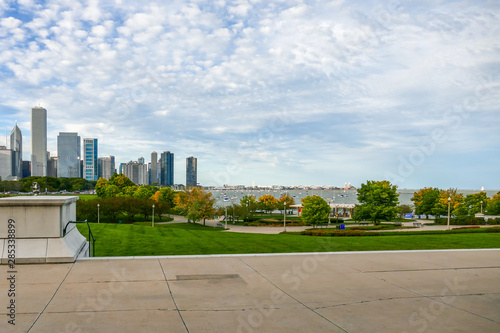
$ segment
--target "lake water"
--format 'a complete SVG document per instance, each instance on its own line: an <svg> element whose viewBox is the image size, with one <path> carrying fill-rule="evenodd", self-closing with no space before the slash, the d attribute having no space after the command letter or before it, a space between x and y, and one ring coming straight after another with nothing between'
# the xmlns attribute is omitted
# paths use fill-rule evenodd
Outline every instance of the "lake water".
<svg viewBox="0 0 500 333"><path fill-rule="evenodd" d="M263 195L268 194L272 195L278 199L285 193L294 198L295 204L300 204L301 199L309 195L317 195L323 197L328 203L333 197L333 203L346 204L354 204L358 203L357 196L357 190L274 190L251 190L248 189L244 190L211 190L212 196L216 199L215 206L231 205L234 201L235 205L240 203L240 199L246 195L254 195L257 199ZM398 189L400 204L414 205L411 199L418 190L412 189ZM466 195L480 192L479 188L478 190L458 190L459 193ZM498 190L484 190L490 198L500 191Z"/></svg>

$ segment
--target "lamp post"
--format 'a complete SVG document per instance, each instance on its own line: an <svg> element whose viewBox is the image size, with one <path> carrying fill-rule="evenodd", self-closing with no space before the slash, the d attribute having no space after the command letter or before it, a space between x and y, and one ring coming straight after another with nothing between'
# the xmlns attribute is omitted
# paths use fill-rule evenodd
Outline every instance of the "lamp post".
<svg viewBox="0 0 500 333"><path fill-rule="evenodd" d="M225 230L227 230L227 205L225 205Z"/></svg>
<svg viewBox="0 0 500 333"><path fill-rule="evenodd" d="M330 207L328 217L329 222L328 220L328 222L329 227L331 223L331 219L332 209L333 209L331 205L332 205L332 200L330 200L329 203L329 209Z"/></svg>
<svg viewBox="0 0 500 333"><path fill-rule="evenodd" d="M451 197L448 197L448 217L447 222L448 230L450 230L450 211L451 201Z"/></svg>
<svg viewBox="0 0 500 333"><path fill-rule="evenodd" d="M155 206L153 203L152 208L152 227L154 227L154 210Z"/></svg>
<svg viewBox="0 0 500 333"><path fill-rule="evenodd" d="M97 206L98 212L98 223L100 223L100 205L98 202Z"/></svg>
<svg viewBox="0 0 500 333"><path fill-rule="evenodd" d="M284 203L284 230L286 233L286 200Z"/></svg>
<svg viewBox="0 0 500 333"><path fill-rule="evenodd" d="M483 201L482 200L480 201L481 207L481 214L483 214Z"/></svg>

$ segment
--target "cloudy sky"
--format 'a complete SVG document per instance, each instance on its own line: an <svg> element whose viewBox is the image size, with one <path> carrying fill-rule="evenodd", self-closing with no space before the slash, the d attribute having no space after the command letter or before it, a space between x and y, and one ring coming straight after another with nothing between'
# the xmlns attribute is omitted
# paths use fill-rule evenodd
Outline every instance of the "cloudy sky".
<svg viewBox="0 0 500 333"><path fill-rule="evenodd" d="M402 188L419 188L423 186L500 189L500 1L425 1L191 0L155 1L111 0L62 0L56 1L0 0L0 125L10 131L16 120L23 132L25 159L30 159L30 108L39 105L48 109L48 146L52 156L57 154L57 136L59 132L78 132L80 136L99 138L99 156L115 155L119 163L144 157L149 161L151 152L172 151L175 155L175 183L185 183L185 157L198 157L198 180L203 185L242 184L318 184L342 186L346 181L358 186L367 180L388 179Z"/></svg>

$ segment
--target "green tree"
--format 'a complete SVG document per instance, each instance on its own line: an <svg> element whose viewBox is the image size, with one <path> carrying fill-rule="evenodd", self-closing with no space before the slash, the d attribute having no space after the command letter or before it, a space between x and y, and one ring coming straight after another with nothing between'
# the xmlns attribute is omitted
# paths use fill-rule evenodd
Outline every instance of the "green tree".
<svg viewBox="0 0 500 333"><path fill-rule="evenodd" d="M131 186L135 186L135 184L127 177L123 174L116 174L116 173L110 178L109 183L115 185L122 191L124 190L124 188Z"/></svg>
<svg viewBox="0 0 500 333"><path fill-rule="evenodd" d="M495 195L493 197L488 204L487 213L487 214L492 215L500 215L500 191Z"/></svg>
<svg viewBox="0 0 500 333"><path fill-rule="evenodd" d="M212 193L206 192L200 187L194 187L189 190L183 192L174 198L174 201L177 207L179 207L181 211L185 212L186 218L195 222L203 220L203 224L205 225L206 219L214 216L215 212L213 205L216 199L212 198Z"/></svg>
<svg viewBox="0 0 500 333"><path fill-rule="evenodd" d="M379 224L381 220L391 221L397 215L397 206L399 203L399 195L397 192L397 186L393 185L388 181L369 181L365 184L361 184L361 186L358 190L358 198L359 204L355 205L355 210L353 218L358 221L363 220L368 220L372 221L376 224Z"/></svg>
<svg viewBox="0 0 500 333"><path fill-rule="evenodd" d="M414 195L410 200L414 202L415 208L415 214L420 215L426 215L426 219L429 219L429 215L433 214L433 212L439 200L440 189L436 188L424 188L414 193Z"/></svg>
<svg viewBox="0 0 500 333"><path fill-rule="evenodd" d="M138 187L137 187L133 195L134 198L139 199L149 199L155 194L156 190L156 188L152 186L148 185L143 185Z"/></svg>
<svg viewBox="0 0 500 333"><path fill-rule="evenodd" d="M480 191L482 192L467 195L464 200L463 205L466 211L467 215L473 215L482 211L483 213L487 210L487 206L490 200L487 196L486 192Z"/></svg>
<svg viewBox="0 0 500 333"><path fill-rule="evenodd" d="M258 203L256 197L253 195L244 195L240 200L240 206L242 207L240 215L241 216L243 217L244 221L249 221L252 217L253 213L254 214L258 207Z"/></svg>
<svg viewBox="0 0 500 333"><path fill-rule="evenodd" d="M116 197L108 197L104 199L97 199L100 204L100 213L109 221L116 223L118 220L118 218L122 211L122 198ZM110 185L113 186L115 185Z"/></svg>
<svg viewBox="0 0 500 333"><path fill-rule="evenodd" d="M282 212L285 208L285 203L287 209L290 208L291 205L294 205L294 199L287 194L282 194L277 204L277 206Z"/></svg>
<svg viewBox="0 0 500 333"><path fill-rule="evenodd" d="M330 207L328 203L321 197L317 195L307 196L301 200L303 205L301 217L304 223L308 225L313 225L328 222L328 216L330 212Z"/></svg>
<svg viewBox="0 0 500 333"><path fill-rule="evenodd" d="M270 213L275 209L278 202L278 200L272 195L267 194L262 196L258 199L259 201L259 205L261 209L268 213Z"/></svg>
<svg viewBox="0 0 500 333"><path fill-rule="evenodd" d="M411 213L412 212L412 208L408 205L404 204L406 205L401 205L397 206L397 212L399 216L399 217L404 218L405 214Z"/></svg>
<svg viewBox="0 0 500 333"><path fill-rule="evenodd" d="M439 196L438 201L435 206L433 210L433 215L438 217L443 216L448 216L448 204L450 204L450 215L454 215L456 216L463 215L467 215L467 208L462 204L464 200L463 194L459 193L457 189L450 189L446 190L441 190ZM448 198L452 199L449 202Z"/></svg>

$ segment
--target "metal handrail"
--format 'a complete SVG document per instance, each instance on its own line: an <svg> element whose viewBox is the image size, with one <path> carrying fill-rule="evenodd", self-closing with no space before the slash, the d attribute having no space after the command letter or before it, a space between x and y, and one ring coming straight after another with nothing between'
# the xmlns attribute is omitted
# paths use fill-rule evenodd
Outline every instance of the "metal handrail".
<svg viewBox="0 0 500 333"><path fill-rule="evenodd" d="M69 224L72 223L86 223L88 228L89 234L89 238L88 236L89 242L89 257L93 256L94 258L95 256L95 241L96 241L95 237L94 237L88 222L89 221L86 220L82 221L69 221L63 229L63 238L66 234L66 230ZM92 256L91 253L91 249L92 251Z"/></svg>

